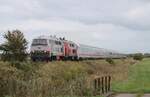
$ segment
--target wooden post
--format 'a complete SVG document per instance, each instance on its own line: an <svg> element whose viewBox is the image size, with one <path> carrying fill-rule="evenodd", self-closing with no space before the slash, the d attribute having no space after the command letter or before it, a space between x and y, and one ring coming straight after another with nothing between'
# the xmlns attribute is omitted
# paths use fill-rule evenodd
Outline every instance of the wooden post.
<svg viewBox="0 0 150 97"><path fill-rule="evenodd" d="M107 89L108 91L107 86L108 82L107 81L107 76L105 76L105 90L106 94L108 92Z"/></svg>
<svg viewBox="0 0 150 97"><path fill-rule="evenodd" d="M109 76L108 79L108 91L110 91L111 85L110 87L111 81L111 76Z"/></svg>
<svg viewBox="0 0 150 97"><path fill-rule="evenodd" d="M94 88L96 92L97 90L97 79L95 79L94 82Z"/></svg>
<svg viewBox="0 0 150 97"><path fill-rule="evenodd" d="M100 86L100 78L98 78L98 92L100 93L101 88L100 90L101 87Z"/></svg>
<svg viewBox="0 0 150 97"><path fill-rule="evenodd" d="M104 77L102 77L101 85L102 87L102 94L104 94Z"/></svg>
<svg viewBox="0 0 150 97"><path fill-rule="evenodd" d="M111 76L104 76L96 78L94 80L94 85L93 83L94 87L94 93L98 94L102 94L107 93L111 90Z"/></svg>

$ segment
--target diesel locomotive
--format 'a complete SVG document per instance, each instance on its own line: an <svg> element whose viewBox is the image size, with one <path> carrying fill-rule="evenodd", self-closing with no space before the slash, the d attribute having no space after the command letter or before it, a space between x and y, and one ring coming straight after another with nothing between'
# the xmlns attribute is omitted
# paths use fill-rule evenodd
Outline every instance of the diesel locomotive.
<svg viewBox="0 0 150 97"><path fill-rule="evenodd" d="M88 45L78 44L72 41L67 40L64 38L58 38L55 36L40 36L34 39L33 40L31 45L30 50L31 59L34 61L41 60L41 61L62 60L72 60L89 59L106 58L122 58L126 57L122 54L109 50L108 50L101 48L89 46Z"/></svg>

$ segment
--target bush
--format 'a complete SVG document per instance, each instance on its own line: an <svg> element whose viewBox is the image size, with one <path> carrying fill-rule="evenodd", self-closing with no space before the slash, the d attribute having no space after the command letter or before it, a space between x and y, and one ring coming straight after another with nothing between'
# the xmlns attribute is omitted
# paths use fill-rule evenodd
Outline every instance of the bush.
<svg viewBox="0 0 150 97"><path fill-rule="evenodd" d="M143 60L144 57L143 54L139 53L138 54L134 54L133 57L134 60L139 60L139 61Z"/></svg>
<svg viewBox="0 0 150 97"><path fill-rule="evenodd" d="M107 58L106 61L110 64L115 64L114 60L111 58Z"/></svg>
<svg viewBox="0 0 150 97"><path fill-rule="evenodd" d="M90 90L88 91L84 91L87 90L86 80L87 82L87 74L85 69L84 66L81 65L77 63L76 64L72 64L72 62L62 62L44 63L37 63L36 65L32 63L20 62L14 62L11 66L9 62L0 62L0 95L3 97L28 97L45 97L60 96L69 95L67 96L79 95L83 96L84 95L89 95Z"/></svg>

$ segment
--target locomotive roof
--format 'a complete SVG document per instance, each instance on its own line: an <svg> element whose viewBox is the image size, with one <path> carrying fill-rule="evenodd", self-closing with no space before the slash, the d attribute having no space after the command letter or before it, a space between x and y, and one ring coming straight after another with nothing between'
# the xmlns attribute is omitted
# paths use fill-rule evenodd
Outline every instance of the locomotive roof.
<svg viewBox="0 0 150 97"><path fill-rule="evenodd" d="M40 36L34 39L42 39L55 40L60 40L60 38L58 38L55 36Z"/></svg>
<svg viewBox="0 0 150 97"><path fill-rule="evenodd" d="M55 36L46 36L42 35L44 36L40 36L34 39L45 39L52 40L63 41L67 41L65 42L76 44L75 42L63 39L64 38L58 38Z"/></svg>
<svg viewBox="0 0 150 97"><path fill-rule="evenodd" d="M106 52L118 53L118 54L120 53L116 51L103 48L96 47L83 44L78 44L79 47L82 47L80 46L85 47L96 49L99 50Z"/></svg>

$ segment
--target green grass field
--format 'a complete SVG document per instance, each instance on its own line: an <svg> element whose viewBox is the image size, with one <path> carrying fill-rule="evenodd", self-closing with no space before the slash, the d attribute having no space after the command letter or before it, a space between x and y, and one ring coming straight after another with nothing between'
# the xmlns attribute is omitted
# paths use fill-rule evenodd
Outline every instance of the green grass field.
<svg viewBox="0 0 150 97"><path fill-rule="evenodd" d="M115 92L128 92L132 93L139 92L143 92L145 93L150 92L150 59L144 59L144 60L133 65L129 66L129 68L128 79L127 79L123 81L119 81L113 82L112 89Z"/></svg>

